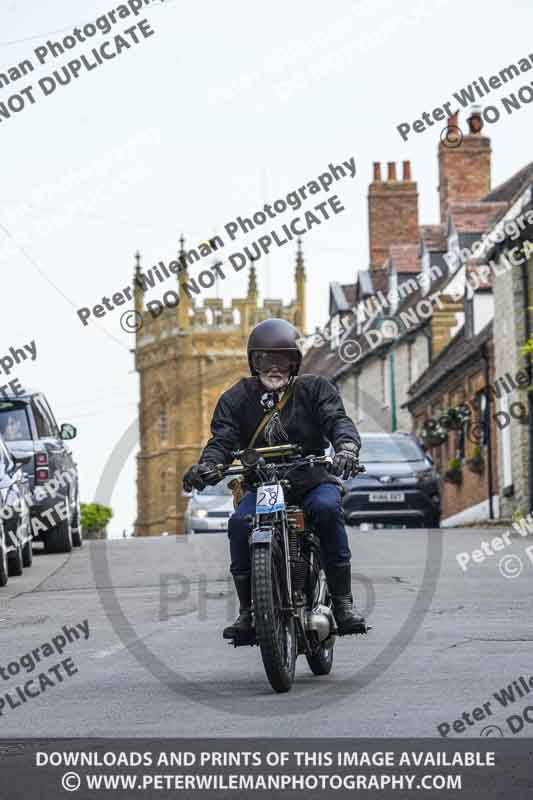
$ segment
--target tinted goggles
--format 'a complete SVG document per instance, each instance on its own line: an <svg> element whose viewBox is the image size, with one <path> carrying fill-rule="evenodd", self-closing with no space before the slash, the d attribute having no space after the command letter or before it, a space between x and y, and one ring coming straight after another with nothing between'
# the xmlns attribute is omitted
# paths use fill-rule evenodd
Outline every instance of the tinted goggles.
<svg viewBox="0 0 533 800"><path fill-rule="evenodd" d="M255 369L259 372L266 372L273 368L277 368L282 371L289 371L295 362L294 356L290 353L285 351L257 351L252 354L252 362Z"/></svg>

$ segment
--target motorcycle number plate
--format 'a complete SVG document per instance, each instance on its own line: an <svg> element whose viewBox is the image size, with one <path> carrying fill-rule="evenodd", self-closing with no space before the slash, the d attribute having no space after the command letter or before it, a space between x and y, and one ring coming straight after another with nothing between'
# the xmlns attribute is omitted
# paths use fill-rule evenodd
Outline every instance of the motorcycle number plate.
<svg viewBox="0 0 533 800"><path fill-rule="evenodd" d="M270 543L272 536L272 531L263 529L255 529L252 534L252 544L265 543Z"/></svg>
<svg viewBox="0 0 533 800"><path fill-rule="evenodd" d="M283 489L280 484L265 484L258 487L256 499L256 514L270 514L285 509L285 503Z"/></svg>

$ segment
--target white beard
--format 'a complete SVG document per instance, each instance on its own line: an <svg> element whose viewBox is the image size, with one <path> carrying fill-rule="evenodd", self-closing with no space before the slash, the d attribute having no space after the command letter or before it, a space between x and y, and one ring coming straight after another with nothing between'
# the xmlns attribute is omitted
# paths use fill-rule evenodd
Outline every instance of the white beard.
<svg viewBox="0 0 533 800"><path fill-rule="evenodd" d="M289 377L270 377L264 373L260 373L259 376L261 382L265 388L269 391L278 391L286 386L289 380Z"/></svg>

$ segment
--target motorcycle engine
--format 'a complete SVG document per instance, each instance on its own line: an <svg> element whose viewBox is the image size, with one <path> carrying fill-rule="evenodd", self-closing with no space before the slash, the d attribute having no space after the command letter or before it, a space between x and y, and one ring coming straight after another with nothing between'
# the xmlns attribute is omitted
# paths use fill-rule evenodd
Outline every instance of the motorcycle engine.
<svg viewBox="0 0 533 800"><path fill-rule="evenodd" d="M318 605L310 611L307 611L305 615L305 624L306 630L316 632L319 641L323 641L330 636L333 626L333 621L331 609L324 605Z"/></svg>

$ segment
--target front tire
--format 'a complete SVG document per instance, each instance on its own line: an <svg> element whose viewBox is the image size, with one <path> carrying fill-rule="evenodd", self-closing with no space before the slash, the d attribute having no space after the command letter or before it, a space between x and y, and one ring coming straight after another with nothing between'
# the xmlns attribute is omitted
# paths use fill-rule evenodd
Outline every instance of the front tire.
<svg viewBox="0 0 533 800"><path fill-rule="evenodd" d="M281 693L289 691L294 680L297 644L294 617L279 609L285 605L284 561L282 551L276 542L272 541L270 545L259 545L254 547L252 557L252 587L254 602L255 630L268 680L275 691Z"/></svg>

